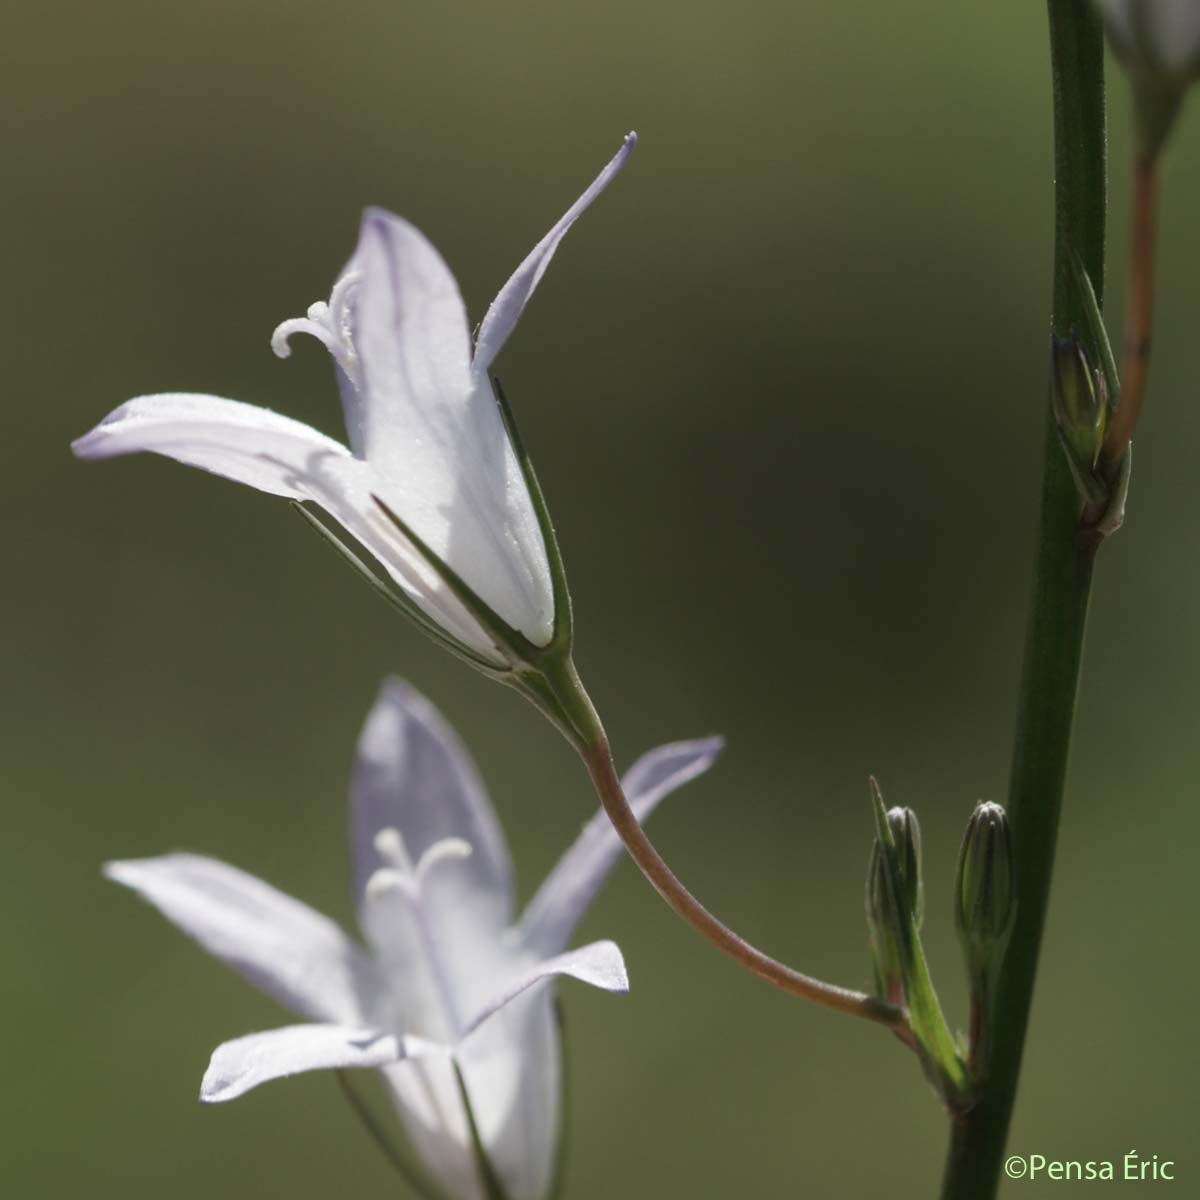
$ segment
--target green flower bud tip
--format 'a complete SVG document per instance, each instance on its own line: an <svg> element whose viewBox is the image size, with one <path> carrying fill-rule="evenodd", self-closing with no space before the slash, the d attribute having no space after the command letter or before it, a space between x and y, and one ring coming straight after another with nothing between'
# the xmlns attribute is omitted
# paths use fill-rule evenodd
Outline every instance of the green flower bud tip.
<svg viewBox="0 0 1200 1200"><path fill-rule="evenodd" d="M1103 443L1108 414L1108 389L1102 373L1091 368L1083 344L1073 329L1068 337L1052 337L1053 384L1052 395L1053 408L1057 424L1069 451L1080 468L1090 472L1095 466Z"/></svg>
<svg viewBox="0 0 1200 1200"><path fill-rule="evenodd" d="M896 845L902 881L909 909L919 926L923 919L923 899L921 834L918 821L912 809L896 806L887 812L888 825ZM884 927L890 924L890 908L883 867L882 849L877 838L874 843L868 873L867 902L868 920Z"/></svg>
<svg viewBox="0 0 1200 1200"><path fill-rule="evenodd" d="M985 969L1003 946L1015 914L1015 873L1011 836L1007 816L1002 806L991 802L979 802L967 826L960 854L955 889L955 921L972 969Z"/></svg>
<svg viewBox="0 0 1200 1200"><path fill-rule="evenodd" d="M877 984L882 995L900 996L900 962L894 934L895 915L889 898L882 847L877 837L873 843L866 881L866 916L876 968ZM909 910L919 927L923 918L923 894L920 829L915 813L909 808L895 807L886 812L888 827L896 847L902 882Z"/></svg>

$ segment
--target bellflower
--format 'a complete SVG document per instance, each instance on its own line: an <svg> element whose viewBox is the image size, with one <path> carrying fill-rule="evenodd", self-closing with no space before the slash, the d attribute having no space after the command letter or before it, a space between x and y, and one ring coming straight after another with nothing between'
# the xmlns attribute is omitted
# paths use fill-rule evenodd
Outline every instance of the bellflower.
<svg viewBox="0 0 1200 1200"><path fill-rule="evenodd" d="M515 270L488 309L472 342L466 311L454 277L434 246L410 223L380 208L365 211L355 252L325 301L277 327L271 345L284 358L293 334L308 333L323 342L333 358L344 410L348 447L295 420L258 407L209 395L175 393L139 397L120 406L72 447L81 458L101 458L150 450L282 497L316 504L372 553L399 590L395 596L424 629L485 670L506 671L515 665L514 643L535 651L569 637L569 613L549 520L507 411L497 402L488 373L569 228L623 167L637 140L631 132L614 158ZM463 586L473 599L463 604Z"/></svg>
<svg viewBox="0 0 1200 1200"><path fill-rule="evenodd" d="M549 980L565 975L616 993L628 990L625 966L618 946L607 940L564 952L571 933L620 855L620 841L602 812L589 823L515 921L511 864L499 825L472 762L457 738L428 702L396 679L386 682L361 734L351 789L351 847L357 912L367 951L326 917L249 875L216 860L187 854L110 863L105 874L136 891L195 941L307 1022L239 1038L217 1048L202 1082L203 1101L228 1101L269 1080L313 1069L378 1068L384 1076L415 1152L440 1187L455 1200L480 1200L483 1194L464 1094L482 1146L509 1200L543 1200L551 1183L560 1122L560 1049ZM717 739L662 746L639 759L624 780L630 802L643 820L668 793L708 769L720 749Z"/></svg>

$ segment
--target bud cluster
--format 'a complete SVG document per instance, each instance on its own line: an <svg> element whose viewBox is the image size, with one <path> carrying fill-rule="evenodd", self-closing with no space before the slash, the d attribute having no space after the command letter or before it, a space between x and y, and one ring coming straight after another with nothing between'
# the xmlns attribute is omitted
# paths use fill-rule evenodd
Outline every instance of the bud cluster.
<svg viewBox="0 0 1200 1200"><path fill-rule="evenodd" d="M949 1034L930 978L921 945L920 928L923 918L922 844L919 824L912 809L897 806L885 811L875 784L876 832L866 878L866 913L877 991L883 999L907 1007L914 1044L930 1076L952 1107L968 1106L989 1059L991 1010L999 972L1016 911L1016 880L1011 833L1004 807L990 802L978 802L967 825L958 860L954 892L954 919L966 960L971 991L969 1058Z"/></svg>

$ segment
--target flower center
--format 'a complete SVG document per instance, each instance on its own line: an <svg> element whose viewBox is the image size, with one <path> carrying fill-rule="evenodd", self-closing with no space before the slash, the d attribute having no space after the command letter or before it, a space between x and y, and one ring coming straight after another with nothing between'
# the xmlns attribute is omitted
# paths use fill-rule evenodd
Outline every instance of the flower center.
<svg viewBox="0 0 1200 1200"><path fill-rule="evenodd" d="M398 890L414 901L418 900L422 884L440 863L468 858L473 853L471 844L464 839L449 837L434 842L421 854L415 864L399 830L392 826L379 831L374 838L375 849L386 865L376 870L369 878L366 885L367 896L372 897Z"/></svg>
<svg viewBox="0 0 1200 1200"><path fill-rule="evenodd" d="M308 307L306 316L285 320L276 327L271 339L272 350L281 359L291 355L290 338L296 334L308 334L318 339L328 350L356 390L361 390L361 368L353 336L353 321L356 292L361 279L361 272L350 271L336 281L328 303L319 300Z"/></svg>
<svg viewBox="0 0 1200 1200"><path fill-rule="evenodd" d="M444 944L421 895L422 884L440 864L469 857L473 847L463 839L450 837L434 842L414 862L399 830L389 827L378 832L373 840L376 850L386 865L375 870L366 883L366 899L372 903L377 945L387 961L392 919L385 906L397 899L410 917L419 949L416 961L406 953L402 959L402 978L394 981L396 999L402 1005L394 1014L397 1026L442 1040L456 1038L462 1028L463 1015L449 961L454 946ZM413 999L422 994L420 962L424 966L428 1003Z"/></svg>

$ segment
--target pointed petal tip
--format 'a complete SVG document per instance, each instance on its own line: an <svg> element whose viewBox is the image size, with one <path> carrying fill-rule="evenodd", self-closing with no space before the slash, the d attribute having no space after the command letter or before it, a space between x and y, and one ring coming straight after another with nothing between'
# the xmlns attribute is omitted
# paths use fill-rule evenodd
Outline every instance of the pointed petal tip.
<svg viewBox="0 0 1200 1200"><path fill-rule="evenodd" d="M126 884L132 873L130 868L134 867L134 860L110 860L103 863L101 867L101 875L109 881Z"/></svg>
<svg viewBox="0 0 1200 1200"><path fill-rule="evenodd" d="M210 1080L211 1068L203 1078L198 1098L202 1104L213 1104L222 1103L237 1098L241 1093L230 1088L224 1081L216 1080Z"/></svg>
<svg viewBox="0 0 1200 1200"><path fill-rule="evenodd" d="M118 409L103 419L100 423L84 434L76 438L70 442L70 449L73 456L79 459L86 460L103 458L107 456L105 451L106 427L122 409Z"/></svg>
<svg viewBox="0 0 1200 1200"><path fill-rule="evenodd" d="M594 977L584 980L615 994L628 994L630 986L627 966L622 952L615 942L606 939L594 944L597 953L593 966L595 970Z"/></svg>
<svg viewBox="0 0 1200 1200"><path fill-rule="evenodd" d="M163 856L121 860L108 860L101 865L101 875L108 880L135 890L141 890L148 878L153 878L157 872L160 876L164 867L169 867L173 859L176 864L192 856L182 854L168 855Z"/></svg>
<svg viewBox="0 0 1200 1200"><path fill-rule="evenodd" d="M416 704L429 704L426 700L408 680L397 674L388 674L381 682L376 699L376 703L386 703L406 708Z"/></svg>
<svg viewBox="0 0 1200 1200"><path fill-rule="evenodd" d="M245 1085L245 1076L230 1073L222 1062L227 1043L214 1049L202 1079L198 1099L205 1104L223 1103L236 1098L251 1088Z"/></svg>

